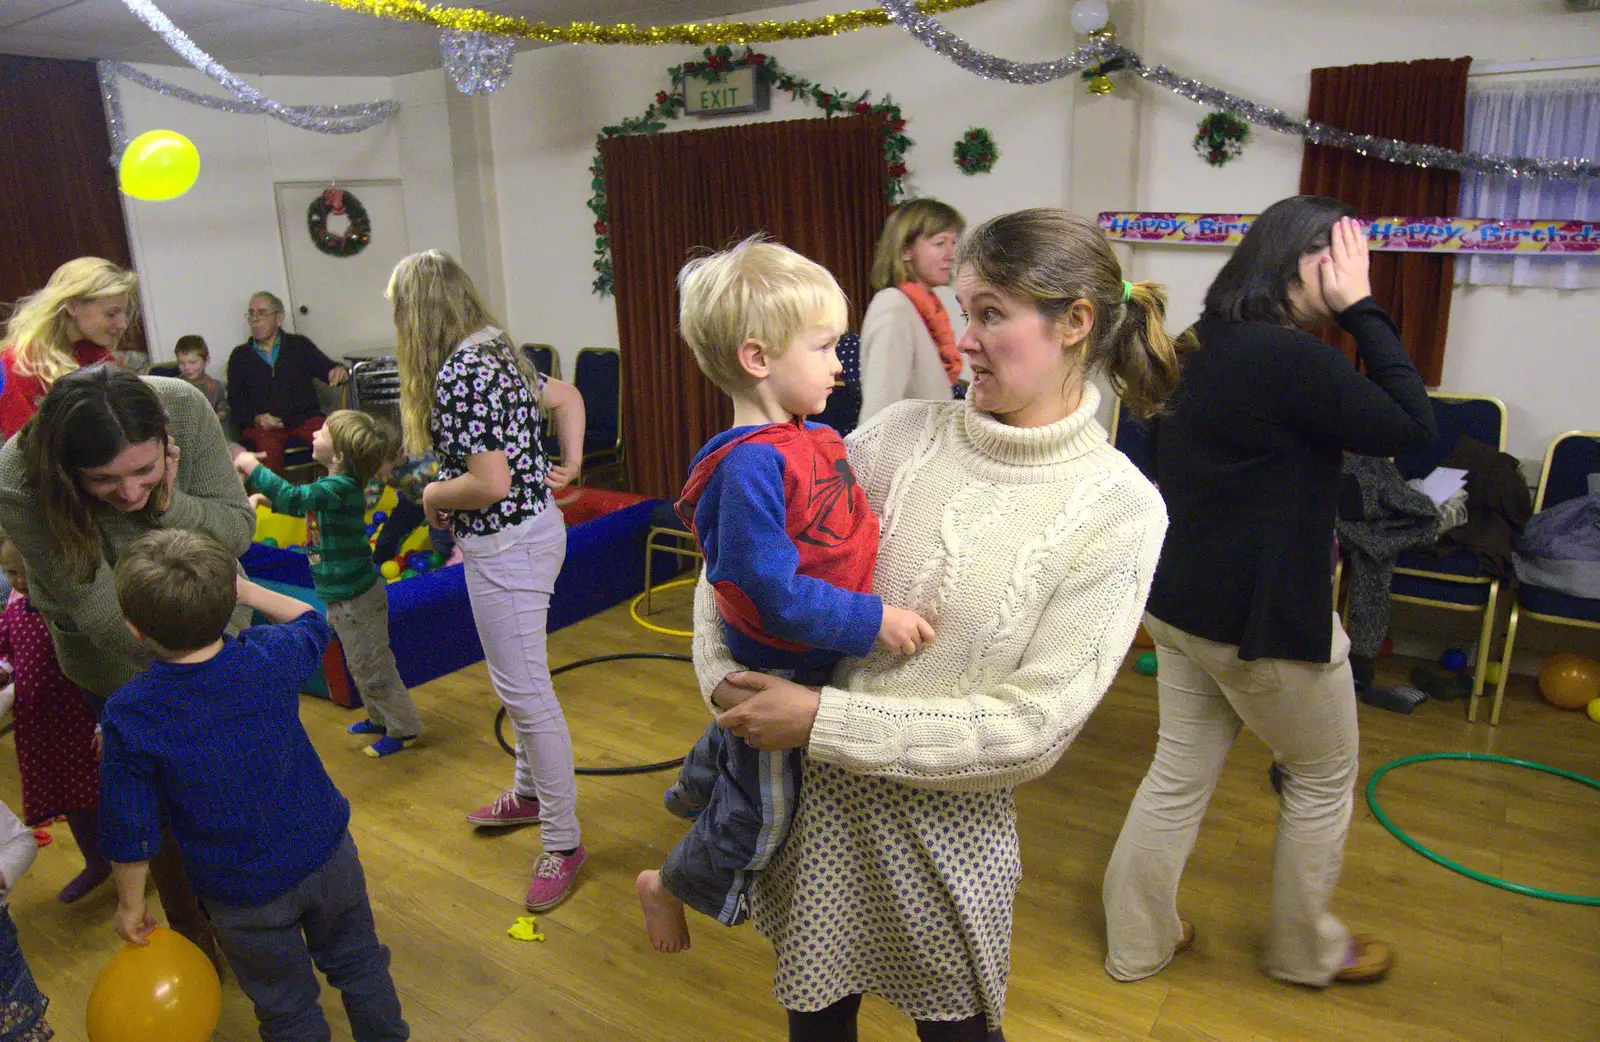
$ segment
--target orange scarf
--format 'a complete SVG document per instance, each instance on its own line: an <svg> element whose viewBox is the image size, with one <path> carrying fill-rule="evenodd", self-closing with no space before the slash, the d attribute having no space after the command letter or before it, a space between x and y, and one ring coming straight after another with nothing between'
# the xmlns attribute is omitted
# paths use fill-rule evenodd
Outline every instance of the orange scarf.
<svg viewBox="0 0 1600 1042"><path fill-rule="evenodd" d="M915 281L908 281L897 286L913 304L936 345L949 382L953 385L959 380L963 366L963 359L956 346L948 314L942 302L930 289Z"/></svg>

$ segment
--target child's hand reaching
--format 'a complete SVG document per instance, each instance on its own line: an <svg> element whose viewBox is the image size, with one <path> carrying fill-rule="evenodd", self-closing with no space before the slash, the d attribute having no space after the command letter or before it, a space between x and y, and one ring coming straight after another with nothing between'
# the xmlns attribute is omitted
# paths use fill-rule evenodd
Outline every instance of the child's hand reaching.
<svg viewBox="0 0 1600 1042"><path fill-rule="evenodd" d="M250 452L241 452L233 458L233 464L242 478L247 480L260 464L259 457Z"/></svg>
<svg viewBox="0 0 1600 1042"><path fill-rule="evenodd" d="M934 631L930 624L915 612L885 604L883 608L883 617L878 636L878 642L887 649L906 655L911 655L934 640Z"/></svg>
<svg viewBox="0 0 1600 1042"><path fill-rule="evenodd" d="M143 946L148 944L148 934L158 926L141 897L136 903L119 903L114 916L113 927L118 936L131 943Z"/></svg>
<svg viewBox="0 0 1600 1042"><path fill-rule="evenodd" d="M248 501L252 507L266 508L270 511L272 508L271 500L263 493L253 493L248 496Z"/></svg>

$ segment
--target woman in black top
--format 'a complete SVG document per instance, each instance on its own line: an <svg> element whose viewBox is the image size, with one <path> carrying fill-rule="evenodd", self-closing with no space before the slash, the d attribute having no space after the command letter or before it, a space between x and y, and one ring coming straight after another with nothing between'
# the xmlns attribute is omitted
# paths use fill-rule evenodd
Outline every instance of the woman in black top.
<svg viewBox="0 0 1600 1042"><path fill-rule="evenodd" d="M1104 885L1109 947L1107 970L1118 979L1133 980L1155 973L1190 942L1195 928L1177 916L1176 888L1212 792L1241 725L1249 725L1287 769L1273 862L1272 925L1264 967L1274 977L1309 985L1376 979L1387 970L1392 952L1380 942L1355 938L1328 912L1350 819L1359 745L1348 641L1333 610L1330 556L1343 451L1382 456L1418 451L1435 438L1433 415L1421 378L1408 360L1391 319L1370 297L1366 235L1337 200L1303 196L1282 200L1262 213L1211 287L1176 393L1151 430L1156 478L1171 520L1146 612L1159 660L1160 740L1115 848ZM1358 373L1338 351L1307 332L1335 320L1356 337L1365 373Z"/></svg>

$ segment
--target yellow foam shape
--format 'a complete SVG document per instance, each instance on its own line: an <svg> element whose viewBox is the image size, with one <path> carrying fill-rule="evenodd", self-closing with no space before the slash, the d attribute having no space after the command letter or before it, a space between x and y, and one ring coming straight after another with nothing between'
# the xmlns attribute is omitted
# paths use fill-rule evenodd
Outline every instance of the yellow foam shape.
<svg viewBox="0 0 1600 1042"><path fill-rule="evenodd" d="M508 936L517 940L529 942L541 942L545 940L545 936L542 932L538 932L536 918L531 915L518 917L507 931Z"/></svg>

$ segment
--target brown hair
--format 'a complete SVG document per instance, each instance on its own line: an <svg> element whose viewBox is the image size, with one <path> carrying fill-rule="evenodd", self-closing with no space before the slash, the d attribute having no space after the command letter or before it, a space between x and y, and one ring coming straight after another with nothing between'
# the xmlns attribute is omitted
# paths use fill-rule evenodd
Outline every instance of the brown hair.
<svg viewBox="0 0 1600 1042"><path fill-rule="evenodd" d="M908 199L889 214L876 246L870 276L871 287L876 291L913 280L905 258L904 253L917 239L952 231L959 235L965 228L965 221L959 212L949 205L930 198Z"/></svg>
<svg viewBox="0 0 1600 1042"><path fill-rule="evenodd" d="M184 529L157 529L139 538L121 555L114 572L119 605L126 620L167 652L184 653L204 648L223 636L237 604L237 560L217 542L206 534Z"/></svg>
<svg viewBox="0 0 1600 1042"><path fill-rule="evenodd" d="M1178 385L1180 354L1198 346L1191 333L1174 340L1164 327L1166 296L1162 286L1145 281L1125 285L1120 264L1100 228L1080 215L1059 208L1033 208L999 216L984 223L961 243L958 266L970 266L982 281L1029 299L1045 317L1059 321L1078 300L1089 302L1094 312L1094 324L1082 348L1084 374L1105 370L1113 388L1136 416L1147 417L1159 413L1165 400Z"/></svg>
<svg viewBox="0 0 1600 1042"><path fill-rule="evenodd" d="M77 478L77 471L105 466L131 445L157 441L165 457L168 441L168 421L156 392L137 376L113 364L102 364L72 372L56 381L40 401L37 412L20 433L25 483L33 491L68 578L78 582L90 582L105 556L91 498L84 493ZM139 513L153 519L167 507L159 486Z"/></svg>
<svg viewBox="0 0 1600 1042"><path fill-rule="evenodd" d="M187 334L179 337L174 346L174 357L178 358L188 355L200 355L209 361L210 356L208 347L203 337L197 334Z"/></svg>
<svg viewBox="0 0 1600 1042"><path fill-rule="evenodd" d="M388 463L396 456L399 438L392 428L368 414L354 410L344 409L329 414L325 421L334 450L342 458L349 474L360 484L365 485Z"/></svg>

